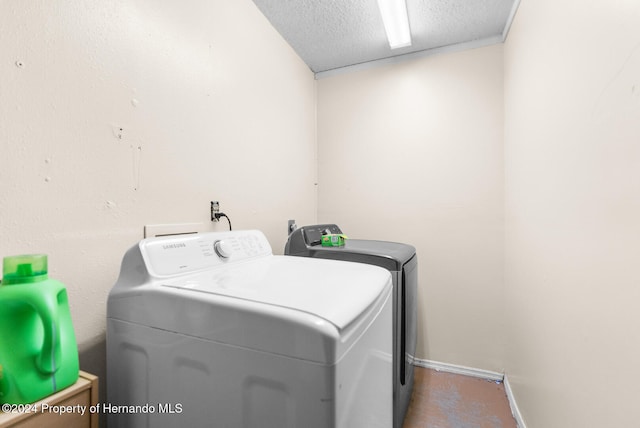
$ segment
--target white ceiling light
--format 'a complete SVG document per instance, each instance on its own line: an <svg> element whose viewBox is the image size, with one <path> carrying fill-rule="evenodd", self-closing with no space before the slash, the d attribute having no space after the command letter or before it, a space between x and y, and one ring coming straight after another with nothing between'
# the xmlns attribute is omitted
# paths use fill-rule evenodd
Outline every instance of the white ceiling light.
<svg viewBox="0 0 640 428"><path fill-rule="evenodd" d="M411 46L411 35L409 25L407 9L405 0L377 0L382 17L391 50L403 47Z"/></svg>

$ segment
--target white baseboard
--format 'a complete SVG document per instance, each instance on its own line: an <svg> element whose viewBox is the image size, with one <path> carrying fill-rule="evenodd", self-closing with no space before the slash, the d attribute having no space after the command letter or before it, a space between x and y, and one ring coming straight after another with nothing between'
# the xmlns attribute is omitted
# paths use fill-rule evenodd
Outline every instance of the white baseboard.
<svg viewBox="0 0 640 428"><path fill-rule="evenodd" d="M509 402L512 414L519 428L526 428L526 425L523 419L512 391L507 375L504 375L504 381L505 391Z"/></svg>
<svg viewBox="0 0 640 428"><path fill-rule="evenodd" d="M459 374L483 379L502 382L505 374L497 372L474 368L428 360L419 359L415 358L413 364L416 366L432 369L448 373Z"/></svg>
<svg viewBox="0 0 640 428"><path fill-rule="evenodd" d="M518 407L506 374L480 369L468 367L428 360L414 358L413 363L415 366L422 367L448 373L458 374L468 376L504 383L506 393L512 414L519 428L527 428Z"/></svg>

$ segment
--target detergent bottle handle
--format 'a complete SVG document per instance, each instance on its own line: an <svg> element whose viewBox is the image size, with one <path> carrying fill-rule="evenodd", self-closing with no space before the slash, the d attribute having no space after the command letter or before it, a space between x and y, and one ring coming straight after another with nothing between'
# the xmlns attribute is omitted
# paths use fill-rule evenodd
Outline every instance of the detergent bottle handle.
<svg viewBox="0 0 640 428"><path fill-rule="evenodd" d="M43 373L48 374L56 373L61 357L60 334L59 315L57 293L44 293L39 295L37 299L32 300L33 307L35 308L42 322L44 335L42 347L35 361L37 369Z"/></svg>

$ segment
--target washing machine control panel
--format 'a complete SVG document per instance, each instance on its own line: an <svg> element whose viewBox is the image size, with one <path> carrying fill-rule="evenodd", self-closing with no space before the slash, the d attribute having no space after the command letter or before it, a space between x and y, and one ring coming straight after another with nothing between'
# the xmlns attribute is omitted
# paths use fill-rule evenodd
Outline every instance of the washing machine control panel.
<svg viewBox="0 0 640 428"><path fill-rule="evenodd" d="M262 232L255 230L235 231L215 233L206 233L190 235L179 235L146 239L140 242L139 246L147 269L152 276L164 277L193 272L263 256L272 255L272 250L266 238Z"/></svg>

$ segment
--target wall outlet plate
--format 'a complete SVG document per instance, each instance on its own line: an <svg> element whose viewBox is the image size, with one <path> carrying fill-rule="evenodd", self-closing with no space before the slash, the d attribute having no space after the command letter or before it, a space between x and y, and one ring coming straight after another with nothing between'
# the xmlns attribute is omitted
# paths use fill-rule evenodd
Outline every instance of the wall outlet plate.
<svg viewBox="0 0 640 428"><path fill-rule="evenodd" d="M289 235L290 234L298 228L294 219L290 219L292 220L288 220L288 225L287 229Z"/></svg>
<svg viewBox="0 0 640 428"><path fill-rule="evenodd" d="M219 201L211 201L210 210L211 208L211 221L215 222L219 222L219 218L214 215L220 212L220 206Z"/></svg>

